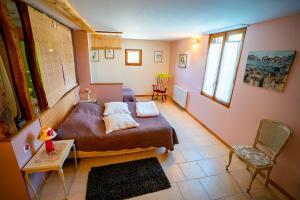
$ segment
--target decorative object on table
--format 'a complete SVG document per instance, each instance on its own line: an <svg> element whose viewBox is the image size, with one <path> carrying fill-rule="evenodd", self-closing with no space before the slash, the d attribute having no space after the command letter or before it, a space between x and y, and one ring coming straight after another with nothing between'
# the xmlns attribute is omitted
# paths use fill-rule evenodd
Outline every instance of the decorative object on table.
<svg viewBox="0 0 300 200"><path fill-rule="evenodd" d="M90 88L85 88L85 90L84 90L86 94L87 98L87 100L90 100L91 97L90 96L92 92L91 92Z"/></svg>
<svg viewBox="0 0 300 200"><path fill-rule="evenodd" d="M49 154L50 153L54 151L55 150L54 143L53 144L52 139L56 137L57 135L57 134L52 128L48 127L45 127L41 129L38 139L44 141L45 143L46 152Z"/></svg>
<svg viewBox="0 0 300 200"><path fill-rule="evenodd" d="M114 59L114 50L105 50L105 58L108 59Z"/></svg>
<svg viewBox="0 0 300 200"><path fill-rule="evenodd" d="M155 81L156 83L152 85L153 89L152 100L158 99L160 94L161 97L161 101L164 102L166 99L166 93L168 85L168 82L171 77L171 75L169 74L158 74L155 79Z"/></svg>
<svg viewBox="0 0 300 200"><path fill-rule="evenodd" d="M286 83L288 74L293 61L295 56L295 51L252 51L254 52L249 52L244 77L244 82L255 86L282 92Z"/></svg>
<svg viewBox="0 0 300 200"><path fill-rule="evenodd" d="M86 194L86 200L99 199L126 199L170 188L171 186L168 179L163 170L157 159L153 157L145 159L132 161L128 162L109 165L97 167L92 167L89 173Z"/></svg>
<svg viewBox="0 0 300 200"><path fill-rule="evenodd" d="M99 62L99 51L97 50L90 50L89 54L90 52L90 61L95 62Z"/></svg>
<svg viewBox="0 0 300 200"><path fill-rule="evenodd" d="M154 51L154 62L157 63L161 63L162 62L162 58L163 52L161 51Z"/></svg>
<svg viewBox="0 0 300 200"><path fill-rule="evenodd" d="M179 56L179 60L178 67L185 68L186 68L187 64L187 54L180 54Z"/></svg>

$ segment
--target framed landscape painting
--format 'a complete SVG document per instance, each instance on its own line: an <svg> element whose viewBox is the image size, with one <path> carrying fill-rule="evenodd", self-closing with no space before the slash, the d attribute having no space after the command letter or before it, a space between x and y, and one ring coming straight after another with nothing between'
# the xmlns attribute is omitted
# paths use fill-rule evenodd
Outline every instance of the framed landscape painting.
<svg viewBox="0 0 300 200"><path fill-rule="evenodd" d="M248 55L244 77L244 82L255 86L273 90L275 91L282 92L286 83L289 71L294 59L295 55L295 51L251 51Z"/></svg>

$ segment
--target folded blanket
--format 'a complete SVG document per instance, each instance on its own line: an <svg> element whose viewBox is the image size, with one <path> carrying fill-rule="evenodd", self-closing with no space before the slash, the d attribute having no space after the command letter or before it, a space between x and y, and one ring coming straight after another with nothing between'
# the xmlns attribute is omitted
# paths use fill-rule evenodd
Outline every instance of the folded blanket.
<svg viewBox="0 0 300 200"><path fill-rule="evenodd" d="M136 108L137 116L139 117L143 117L158 116L159 114L159 112L154 101L150 101L148 102L137 102L136 104Z"/></svg>

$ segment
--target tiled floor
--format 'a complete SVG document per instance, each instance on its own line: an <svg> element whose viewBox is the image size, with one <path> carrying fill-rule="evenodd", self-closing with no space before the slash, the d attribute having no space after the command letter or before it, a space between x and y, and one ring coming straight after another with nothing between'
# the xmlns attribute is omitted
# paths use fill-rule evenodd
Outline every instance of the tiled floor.
<svg viewBox="0 0 300 200"><path fill-rule="evenodd" d="M262 184L263 180L255 180L250 195L245 192L246 187L249 181L250 173L245 169L245 165L235 157L230 168L230 172L226 173L225 166L227 159L228 149L185 112L168 100L167 102L163 103L156 102L161 112L173 126L176 129L180 144L176 146L174 151L167 154L164 153L164 149L160 149L131 154L116 156L92 158L81 159L77 171L71 160L65 163L64 169L67 188L69 192L69 199L76 200L81 200L85 199L88 174L91 167L123 162L133 160L156 156L159 160L170 182L172 187L166 190L148 194L133 198L133 200L199 200L219 199L226 200L252 199L261 200L269 200L284 199L284 197L272 187L267 188ZM53 173L47 179L40 196L42 200L52 200L64 198L62 186L59 178L57 174Z"/></svg>

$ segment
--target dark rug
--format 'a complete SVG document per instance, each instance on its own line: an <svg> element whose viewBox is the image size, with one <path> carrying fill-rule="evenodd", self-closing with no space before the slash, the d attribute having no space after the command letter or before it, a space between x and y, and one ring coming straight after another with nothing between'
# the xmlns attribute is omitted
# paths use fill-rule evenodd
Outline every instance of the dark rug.
<svg viewBox="0 0 300 200"><path fill-rule="evenodd" d="M169 188L171 187L169 182L157 158L153 157L154 158L150 158L139 160L116 164L109 165L98 167L93 167L89 173L87 186L86 199L91 200L119 200L134 197L145 194Z"/></svg>

